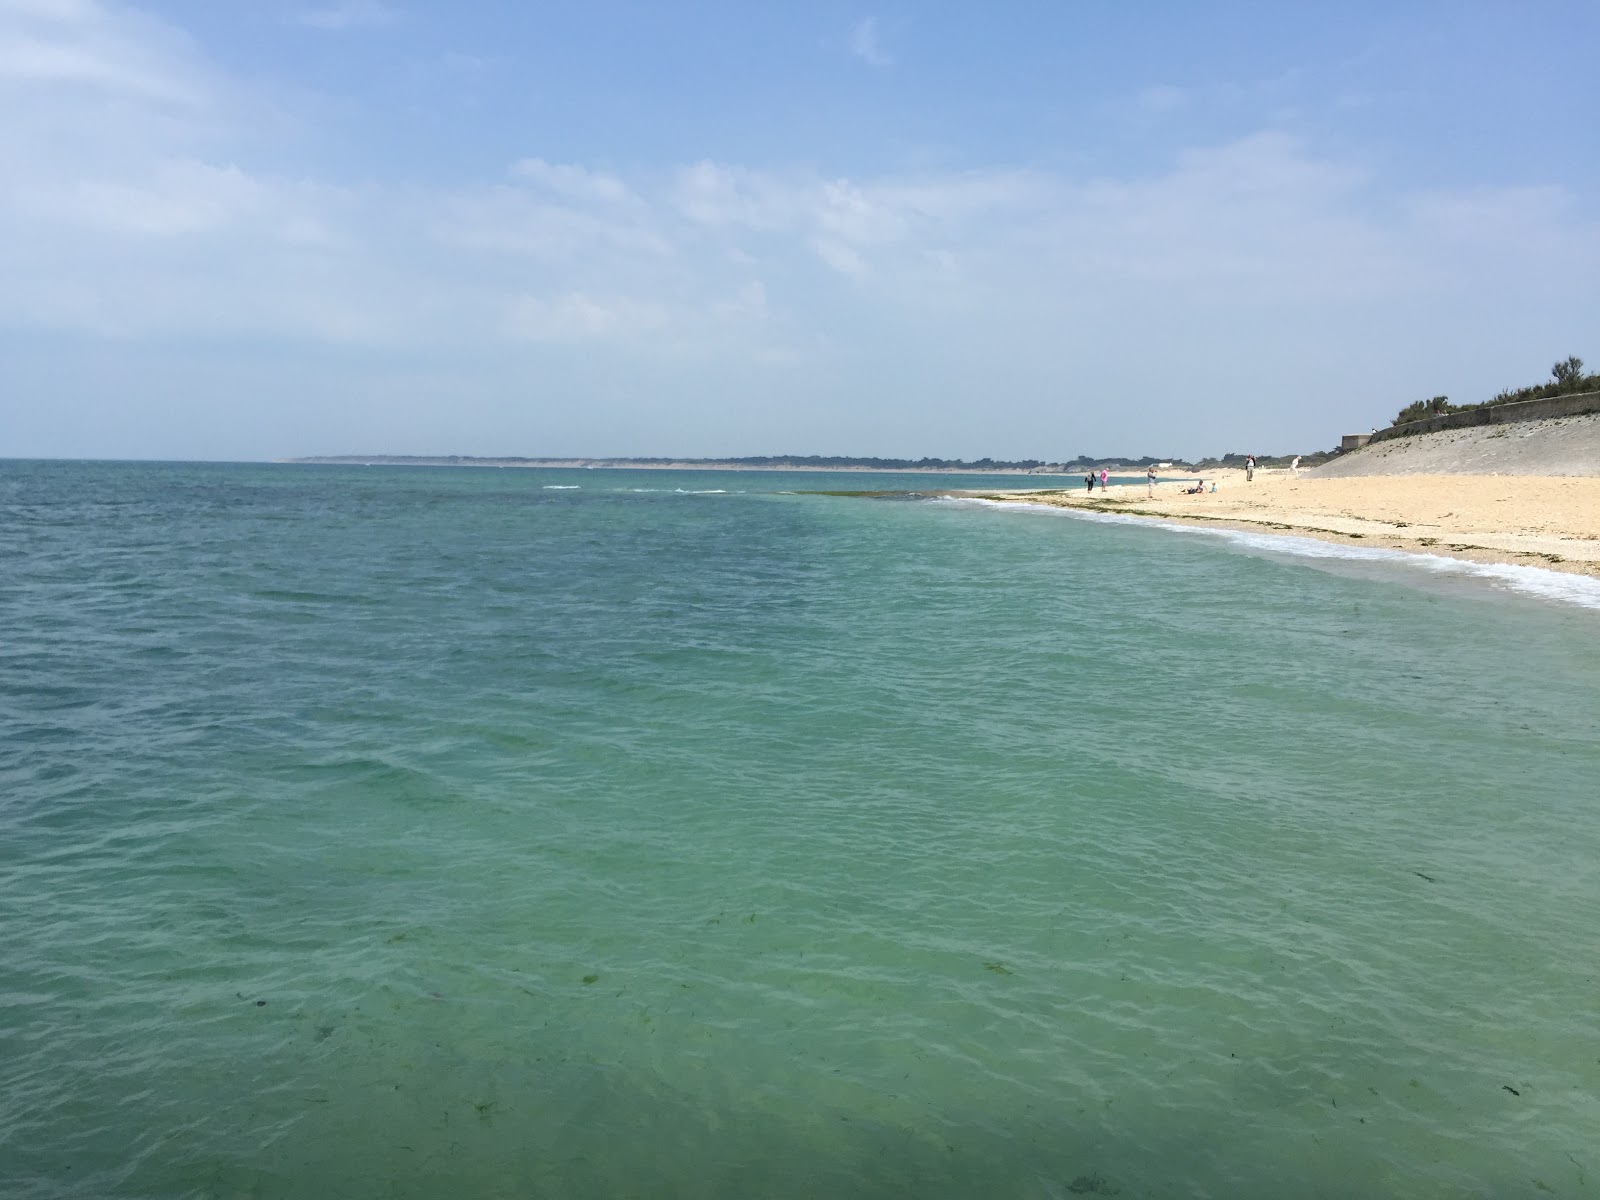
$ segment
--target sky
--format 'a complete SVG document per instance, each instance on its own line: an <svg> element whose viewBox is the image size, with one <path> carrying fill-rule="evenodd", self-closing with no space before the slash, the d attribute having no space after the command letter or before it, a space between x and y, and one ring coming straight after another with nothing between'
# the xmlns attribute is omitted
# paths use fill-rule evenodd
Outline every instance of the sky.
<svg viewBox="0 0 1600 1200"><path fill-rule="evenodd" d="M816 454L1018 458L1307 452L1387 422L1406 403L1442 394L1463 403L1538 381L1570 353L1600 361L1600 3L1060 1L880 4L652 0L0 0L0 456L249 460L342 453L563 456Z"/></svg>

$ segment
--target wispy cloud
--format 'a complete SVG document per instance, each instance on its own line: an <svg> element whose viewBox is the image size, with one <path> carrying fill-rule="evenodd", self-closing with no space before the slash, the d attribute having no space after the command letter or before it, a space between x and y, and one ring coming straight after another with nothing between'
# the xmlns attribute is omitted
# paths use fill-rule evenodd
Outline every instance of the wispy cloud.
<svg viewBox="0 0 1600 1200"><path fill-rule="evenodd" d="M392 24L398 17L398 10L380 0L337 0L337 2L302 11L293 18L294 23L314 28L331 31L380 27Z"/></svg>
<svg viewBox="0 0 1600 1200"><path fill-rule="evenodd" d="M613 175L594 171L572 164L553 164L539 158L527 158L516 163L512 170L514 176L544 191L576 200L609 203L625 202L633 198L627 186Z"/></svg>
<svg viewBox="0 0 1600 1200"><path fill-rule="evenodd" d="M549 298L532 295L522 296L513 302L507 328L513 337L539 342L589 341L610 337L635 337L657 331L670 322L666 309L624 296L597 297L582 293L568 293Z"/></svg>
<svg viewBox="0 0 1600 1200"><path fill-rule="evenodd" d="M185 37L170 28L145 18L134 10L105 8L88 0L0 0L0 84L53 89L57 95L122 94L137 102L159 102L195 105L203 102L202 72Z"/></svg>
<svg viewBox="0 0 1600 1200"><path fill-rule="evenodd" d="M849 35L848 44L851 53L869 65L880 68L892 65L894 60L883 48L880 41L876 17L866 17L856 23Z"/></svg>

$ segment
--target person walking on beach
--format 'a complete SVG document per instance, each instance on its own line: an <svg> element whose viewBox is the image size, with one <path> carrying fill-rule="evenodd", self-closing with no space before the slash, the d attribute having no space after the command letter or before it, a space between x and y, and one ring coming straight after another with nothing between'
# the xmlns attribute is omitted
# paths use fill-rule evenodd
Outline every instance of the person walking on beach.
<svg viewBox="0 0 1600 1200"><path fill-rule="evenodd" d="M1147 498L1153 498L1153 491L1156 480L1156 470L1154 465L1149 465L1147 472Z"/></svg>
<svg viewBox="0 0 1600 1200"><path fill-rule="evenodd" d="M1102 468L1099 476L1099 480L1102 493L1106 490L1108 478L1108 469Z"/></svg>
<svg viewBox="0 0 1600 1200"><path fill-rule="evenodd" d="M1092 471L1085 476L1086 490L1092 494L1094 486L1095 478Z"/></svg>
<svg viewBox="0 0 1600 1200"><path fill-rule="evenodd" d="M1292 460L1290 464L1291 475L1296 478L1298 477L1298 469L1301 459L1297 454Z"/></svg>
<svg viewBox="0 0 1600 1200"><path fill-rule="evenodd" d="M1247 455L1245 466L1247 482L1253 481L1253 476L1256 463L1253 455Z"/></svg>

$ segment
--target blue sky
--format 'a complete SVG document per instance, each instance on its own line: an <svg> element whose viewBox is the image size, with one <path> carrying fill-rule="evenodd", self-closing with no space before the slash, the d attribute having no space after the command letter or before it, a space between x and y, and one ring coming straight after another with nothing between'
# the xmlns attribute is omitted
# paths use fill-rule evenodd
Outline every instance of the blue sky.
<svg viewBox="0 0 1600 1200"><path fill-rule="evenodd" d="M1404 403L1441 393L1463 402L1536 380L1568 353L1600 361L1599 4L1585 3L799 5L272 0L0 0L0 456L251 458L341 452L700 455L794 453L1023 457L1305 451L1385 421Z"/></svg>

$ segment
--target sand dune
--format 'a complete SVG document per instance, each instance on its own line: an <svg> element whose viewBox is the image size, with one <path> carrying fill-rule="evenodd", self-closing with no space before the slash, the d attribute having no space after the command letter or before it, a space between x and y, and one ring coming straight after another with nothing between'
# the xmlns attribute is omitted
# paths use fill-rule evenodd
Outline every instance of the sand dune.
<svg viewBox="0 0 1600 1200"><path fill-rule="evenodd" d="M1600 476L1600 413L1583 416L1441 431L1377 443L1348 454L1304 474L1318 478L1395 475L1462 475Z"/></svg>

